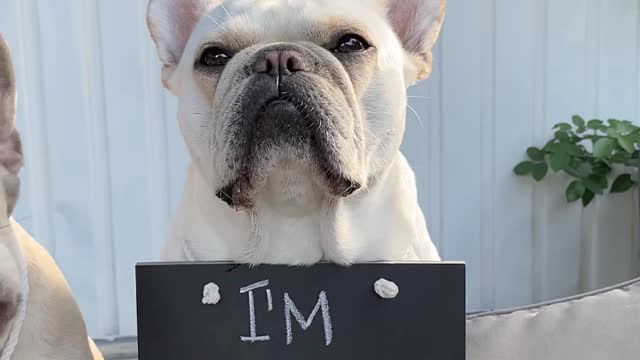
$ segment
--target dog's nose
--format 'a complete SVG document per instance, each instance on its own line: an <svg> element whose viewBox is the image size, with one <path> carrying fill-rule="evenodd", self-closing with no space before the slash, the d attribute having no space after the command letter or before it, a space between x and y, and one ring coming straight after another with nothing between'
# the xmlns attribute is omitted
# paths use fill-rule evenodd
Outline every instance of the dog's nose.
<svg viewBox="0 0 640 360"><path fill-rule="evenodd" d="M308 71L306 62L302 54L295 50L288 49L284 50L271 50L264 53L258 58L255 64L255 73L267 74L276 77L280 77L289 76L296 72Z"/></svg>

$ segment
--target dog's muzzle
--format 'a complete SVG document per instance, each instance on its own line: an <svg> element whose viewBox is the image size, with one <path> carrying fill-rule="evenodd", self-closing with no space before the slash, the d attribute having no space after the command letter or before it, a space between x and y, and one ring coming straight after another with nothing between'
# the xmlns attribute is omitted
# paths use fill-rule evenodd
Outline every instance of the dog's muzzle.
<svg viewBox="0 0 640 360"><path fill-rule="evenodd" d="M253 65L245 67L250 79L237 100L238 106L225 118L225 159L228 169L225 185L217 191L217 196L233 208L240 209L253 207L254 193L264 182L270 171L279 166L284 156L292 157L309 166L310 170L331 195L347 197L361 188L361 182L350 176L342 154L345 150L342 144L348 142L341 123L353 118L343 94L336 94L321 76L316 72L317 60L309 50L300 46L273 45L255 53Z"/></svg>

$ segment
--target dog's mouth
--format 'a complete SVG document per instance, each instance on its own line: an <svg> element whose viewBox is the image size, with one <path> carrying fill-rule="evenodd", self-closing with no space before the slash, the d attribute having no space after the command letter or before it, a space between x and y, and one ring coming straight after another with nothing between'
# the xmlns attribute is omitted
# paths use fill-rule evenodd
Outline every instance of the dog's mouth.
<svg viewBox="0 0 640 360"><path fill-rule="evenodd" d="M252 104L259 109L244 115L231 129L235 131L227 133L228 143L226 161L230 171L224 186L215 191L217 197L236 210L249 209L254 207L255 193L262 188L271 172L275 169L281 167L285 159L291 159L308 169L310 179L330 196L347 197L353 194L362 187L362 181L357 180L344 169L341 150L325 113L332 112L310 100L286 91L265 101L262 105Z"/></svg>

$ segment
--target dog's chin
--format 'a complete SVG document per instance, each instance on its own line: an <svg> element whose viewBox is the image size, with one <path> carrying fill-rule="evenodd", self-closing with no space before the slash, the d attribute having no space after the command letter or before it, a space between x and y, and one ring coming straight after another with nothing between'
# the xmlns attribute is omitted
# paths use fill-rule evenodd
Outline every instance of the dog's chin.
<svg viewBox="0 0 640 360"><path fill-rule="evenodd" d="M361 188L361 183L336 170L338 161L325 155L336 153L336 151L327 151L328 144L318 142L308 118L314 115L307 112L294 101L278 98L267 101L255 122L255 128L248 143L251 149L242 149L238 152L245 154L241 159L242 164L233 164L229 167L241 170L215 192L217 197L235 210L248 210L253 208L257 197L264 194L274 202L283 202L303 198L307 195L320 194L324 197L344 198L353 194ZM273 199L279 196L283 198Z"/></svg>
<svg viewBox="0 0 640 360"><path fill-rule="evenodd" d="M293 207L315 207L322 198L346 198L357 192L362 187L359 183L345 179L335 181L328 178L323 179L307 174L303 178L296 174L292 174L283 168L278 168L272 173L264 177L263 183L258 186L243 177L220 189L216 193L217 197L233 209L237 211L253 209L259 196L265 199L275 207L284 208L288 206Z"/></svg>

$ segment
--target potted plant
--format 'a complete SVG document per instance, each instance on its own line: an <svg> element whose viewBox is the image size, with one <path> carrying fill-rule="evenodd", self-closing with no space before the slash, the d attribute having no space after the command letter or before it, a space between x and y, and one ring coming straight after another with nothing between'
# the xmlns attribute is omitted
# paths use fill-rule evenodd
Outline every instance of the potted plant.
<svg viewBox="0 0 640 360"><path fill-rule="evenodd" d="M568 185L565 193L567 201L572 202L581 200L584 207L588 206L597 195L603 195L608 189L610 193L624 193L635 187L640 181L640 129L631 122L612 119L605 122L597 119L586 121L577 115L572 118L572 123L560 123L554 126L554 137L541 148L531 147L526 150L529 159L518 164L514 169L515 174L523 176L531 176L537 181L542 181L551 170L555 172L564 172L573 179ZM609 187L610 179L613 173L618 174Z"/></svg>

